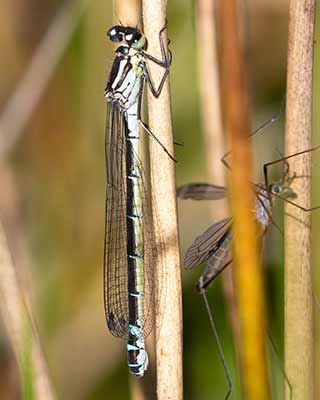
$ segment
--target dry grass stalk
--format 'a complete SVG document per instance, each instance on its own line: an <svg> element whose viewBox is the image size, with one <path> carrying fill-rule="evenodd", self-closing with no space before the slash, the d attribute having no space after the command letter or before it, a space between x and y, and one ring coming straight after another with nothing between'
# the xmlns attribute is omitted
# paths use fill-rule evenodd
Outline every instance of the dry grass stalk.
<svg viewBox="0 0 320 400"><path fill-rule="evenodd" d="M221 163L221 159L225 153L224 138L221 117L220 97L219 88L219 76L217 54L216 25L215 20L215 2L211 0L198 0L197 7L197 32L198 64L201 104L202 122L204 133L206 154L208 174L210 182L220 185L225 185L225 169ZM239 326L237 318L236 302L234 289L232 268L228 268L222 275L225 297L228 304L228 308L233 334L237 344L239 341ZM218 205L217 202L211 202L210 213L215 221L227 212L227 203L221 200Z"/></svg>
<svg viewBox="0 0 320 400"><path fill-rule="evenodd" d="M157 212L161 227L161 236L164 243L165 264L159 273L157 279L163 283L158 301L159 305L156 314L156 327L157 385L157 399L162 400L172 399L177 400L182 399L182 309L180 263L176 203L176 189L174 171L174 163L157 143L151 139L150 147L151 159L151 175L153 191L156 195ZM159 99L155 99L149 92L148 97L148 106L149 124L155 135L172 155L173 153L173 145L169 83L167 82ZM143 16L144 32L148 40L148 52L157 58L161 58L159 46L159 32L165 23L166 13L166 0L143 0ZM156 84L160 81L164 69L149 63L151 74ZM156 239L160 237L157 230Z"/></svg>
<svg viewBox="0 0 320 400"><path fill-rule="evenodd" d="M314 387L313 382L313 338L312 287L311 254L311 215L286 203L285 234L285 369L292 386L294 400L313 400ZM314 28L315 18L315 0L300 1L290 0L287 87L286 116L286 130L285 147L287 155L300 151L312 147L312 85ZM297 195L298 203L305 208L311 207L311 154L305 154L294 159L290 169L305 178L294 180L292 187ZM290 392L287 387L286 398L290 400Z"/></svg>
<svg viewBox="0 0 320 400"><path fill-rule="evenodd" d="M119 24L121 21L121 25L134 27L137 26L141 26L141 0L114 0L114 20L115 24Z"/></svg>
<svg viewBox="0 0 320 400"><path fill-rule="evenodd" d="M234 237L235 275L239 314L241 325L241 345L240 349L242 380L242 385L245 398L249 400L265 400L270 398L264 335L265 327L265 316L264 293L262 274L258 249L258 232L252 211L255 207L255 200L250 181L252 181L252 157L248 137L250 133L248 103L246 84L245 68L243 58L243 50L240 38L240 28L239 14L236 1L231 0L227 2L220 0L218 8L219 30L219 38L221 42L221 91L223 118L224 126L229 136L232 150L231 159L231 206L233 217Z"/></svg>
<svg viewBox="0 0 320 400"><path fill-rule="evenodd" d="M314 315L315 319L314 321L315 333L314 331L315 349L314 357L315 359L315 376L319 376L320 372L320 311L319 313L320 307L319 301L320 295L320 278L319 274L320 256L320 248L318 244L320 241L320 232L319 228L320 224L320 212L316 212L312 214L312 254L313 276L313 286L316 297L315 305L316 309ZM314 55L313 82L313 137L315 145L319 142L320 134L320 120L319 116L320 104L320 26L320 10L319 7L316 11L316 23L315 32ZM320 172L318 167L317 169L313 170L312 178L313 186L312 194L314 195L313 200L313 204L320 204L320 189L318 184L320 177ZM320 380L316 379L315 382L315 398L320 398ZM313 160L316 165L320 165L320 154L318 153L313 155Z"/></svg>

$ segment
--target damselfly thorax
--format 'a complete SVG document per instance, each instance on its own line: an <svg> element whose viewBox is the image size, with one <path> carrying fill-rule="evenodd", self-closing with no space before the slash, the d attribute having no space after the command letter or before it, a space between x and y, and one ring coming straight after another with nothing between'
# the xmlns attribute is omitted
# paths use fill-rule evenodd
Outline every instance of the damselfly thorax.
<svg viewBox="0 0 320 400"><path fill-rule="evenodd" d="M140 52L127 46L120 46L116 51L116 57L113 64L105 91L105 96L107 101L113 104L113 106L122 110L126 110L139 101L144 77L145 64L142 56Z"/></svg>

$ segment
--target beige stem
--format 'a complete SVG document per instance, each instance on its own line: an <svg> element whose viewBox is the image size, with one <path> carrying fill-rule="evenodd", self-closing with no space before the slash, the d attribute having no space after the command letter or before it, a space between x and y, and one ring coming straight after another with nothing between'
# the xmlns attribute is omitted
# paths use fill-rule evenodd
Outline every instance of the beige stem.
<svg viewBox="0 0 320 400"><path fill-rule="evenodd" d="M285 232L285 369L292 386L294 400L313 400L313 325L312 302L311 239L311 218L310 214L286 203ZM313 47L315 14L315 0L300 1L296 0L291 0L289 14L289 32L287 86L286 117L286 129L285 148L288 155L311 147L312 93ZM307 208L311 207L311 154L306 154L295 158L290 164L292 171L305 178L294 180L292 187L297 195L298 203L302 206ZM290 399L290 390L286 388L286 399Z"/></svg>
<svg viewBox="0 0 320 400"><path fill-rule="evenodd" d="M181 400L183 391L182 382L182 307L179 246L177 224L176 195L176 189L174 171L174 163L154 140L150 139L151 175L156 210L161 232L156 228L156 237L158 248L162 250L158 262L163 265L158 270L157 280L161 283L161 291L157 302L158 306L156 314L156 333L157 341L156 345L157 367L157 399L162 400ZM149 91L148 100L148 106L149 124L153 132L170 153L173 154L173 142L171 120L171 111L169 85L168 80L159 99L155 99ZM148 52L157 58L161 58L158 33L165 24L166 14L166 0L143 0L143 14L144 32L148 39ZM157 85L164 72L163 68L156 66L151 61L149 65L153 80Z"/></svg>
<svg viewBox="0 0 320 400"><path fill-rule="evenodd" d="M222 165L221 160L225 153L224 138L221 117L218 62L215 14L215 1L209 0L198 0L197 5L197 35L198 63L201 103L202 121L204 132L207 165L209 180L212 184L225 185L225 169ZM222 275L224 292L228 307L229 316L237 349L238 348L239 336L239 325L237 317L236 302L234 289L232 268L230 266ZM227 203L223 201L218 202L211 202L210 213L214 222L223 217L227 211Z"/></svg>

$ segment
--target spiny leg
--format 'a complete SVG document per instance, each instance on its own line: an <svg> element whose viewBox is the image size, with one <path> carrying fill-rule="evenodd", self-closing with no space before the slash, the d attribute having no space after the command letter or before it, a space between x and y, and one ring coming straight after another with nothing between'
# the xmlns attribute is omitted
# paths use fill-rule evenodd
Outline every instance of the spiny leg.
<svg viewBox="0 0 320 400"><path fill-rule="evenodd" d="M174 158L160 141L154 134L146 123L142 121L141 116L141 109L142 105L143 91L144 86L142 83L140 90L139 97L139 101L138 105L137 114L138 122L147 133L159 144L170 158L175 162L177 162Z"/></svg>
<svg viewBox="0 0 320 400"><path fill-rule="evenodd" d="M167 56L162 36L162 33L167 29L167 22L159 33L160 50L161 50L162 59L160 60L143 51L143 55L149 60L153 62L163 68L165 68L165 71L157 89L152 80L150 72L147 63L145 69L145 75L147 82L154 97L157 98L160 96L163 87L169 73L169 69L172 61L172 53L168 48L169 59ZM169 45L169 40L168 43Z"/></svg>
<svg viewBox="0 0 320 400"><path fill-rule="evenodd" d="M145 123L140 119L138 120L140 124L147 133L158 143L169 157L172 160L176 163L177 162L175 159L169 152L166 148L161 142L154 134L151 130L146 123Z"/></svg>
<svg viewBox="0 0 320 400"><path fill-rule="evenodd" d="M155 57L151 55L145 51L142 52L145 57L151 61L164 68L169 68L171 64L172 60L172 54L169 48L168 51L169 57L167 57L165 46L163 41L162 34L167 28L167 20L164 26L160 31L159 34L160 51L161 50L162 59L160 60ZM168 39L168 46L170 42Z"/></svg>

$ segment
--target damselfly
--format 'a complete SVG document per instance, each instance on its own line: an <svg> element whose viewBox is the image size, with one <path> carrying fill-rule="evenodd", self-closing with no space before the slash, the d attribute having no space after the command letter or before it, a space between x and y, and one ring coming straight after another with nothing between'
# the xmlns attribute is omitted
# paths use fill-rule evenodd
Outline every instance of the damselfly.
<svg viewBox="0 0 320 400"><path fill-rule="evenodd" d="M156 252L153 237L153 225L148 184L139 155L140 150L139 131L140 125L153 139L157 140L146 124L141 119L141 110L144 85L149 87L154 97L159 97L169 72L172 57L169 51L167 56L162 36L166 26L158 33L162 57L161 61L146 52L147 41L140 29L115 25L108 31L107 36L112 42L121 43L115 52L115 57L105 91L107 103L106 152L106 168L107 182L106 205L105 258L104 266L105 272L105 310L108 329L113 335L127 340L128 363L130 373L141 378L148 366L148 355L145 349L145 338L151 331L154 317L153 302L153 277L156 258ZM163 77L158 87L154 86L146 61L152 61L164 69Z"/></svg>
<svg viewBox="0 0 320 400"><path fill-rule="evenodd" d="M206 295L206 291L215 279L232 261L231 245L232 241L232 218L230 217L219 221L211 226L194 240L187 250L184 261L184 268L189 269L193 268L206 261L206 266L196 285L197 290L203 297L210 322L224 370L228 384L228 391L225 398L226 399L230 396L232 389L232 381L225 360L223 351L213 317ZM270 223L275 224L272 218L272 207L274 198L280 198L305 211L312 211L320 207L314 207L307 209L294 202L292 199L296 198L296 195L290 186L292 182L296 177L295 172L290 176L287 160L311 151L317 150L320 146L317 147L300 152L268 163L264 165L264 183L254 185L255 194L256 198L255 217L260 227L261 237L264 236ZM177 189L177 197L182 199L203 200L218 200L227 197L227 188L211 184L201 183L194 183L185 185ZM284 162L284 169L281 181L269 183L268 170L269 167L280 162ZM281 370L290 388L290 384L284 370ZM272 349L275 350L271 340Z"/></svg>

